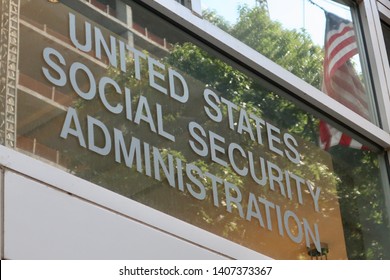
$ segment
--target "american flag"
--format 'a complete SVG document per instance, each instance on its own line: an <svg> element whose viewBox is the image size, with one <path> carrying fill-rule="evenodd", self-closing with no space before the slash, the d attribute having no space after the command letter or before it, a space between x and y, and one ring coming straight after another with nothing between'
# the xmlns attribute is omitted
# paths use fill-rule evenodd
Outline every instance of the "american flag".
<svg viewBox="0 0 390 280"><path fill-rule="evenodd" d="M369 120L369 112L367 99L364 87L356 72L354 67L351 62L351 58L358 53L357 43L353 26L351 22L341 18L331 13L326 12L325 50L324 67L324 74L322 86L322 90L328 95L363 117ZM353 148L362 149L363 145L356 141L349 136L332 127L324 121L320 121L320 146L326 150L333 146L341 145Z"/></svg>

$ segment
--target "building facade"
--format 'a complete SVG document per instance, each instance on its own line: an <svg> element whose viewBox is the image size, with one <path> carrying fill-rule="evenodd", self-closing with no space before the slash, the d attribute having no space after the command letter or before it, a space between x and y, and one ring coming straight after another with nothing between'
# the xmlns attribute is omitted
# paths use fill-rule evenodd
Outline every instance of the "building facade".
<svg viewBox="0 0 390 280"><path fill-rule="evenodd" d="M277 1L258 1L239 7L237 21L209 8L201 1L143 0L2 0L1 4L0 85L1 259L390 259L390 2L386 0L338 1L300 1L304 8L302 30L291 30L273 18L273 8ZM324 42L316 41L315 33L321 33ZM316 17L316 30L310 31Z"/></svg>

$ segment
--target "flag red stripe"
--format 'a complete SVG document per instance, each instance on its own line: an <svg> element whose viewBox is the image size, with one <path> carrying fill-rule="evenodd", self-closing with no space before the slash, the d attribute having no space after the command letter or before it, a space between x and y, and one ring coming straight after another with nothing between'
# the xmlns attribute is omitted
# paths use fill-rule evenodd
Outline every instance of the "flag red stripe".
<svg viewBox="0 0 390 280"><path fill-rule="evenodd" d="M330 76L333 76L337 70L339 68L345 63L352 57L356 54L358 53L356 48L354 48L344 54L343 55L343 56L333 60L328 59L330 60L326 63L328 64L328 68L327 68ZM335 61L333 64L333 65L329 62L331 61Z"/></svg>
<svg viewBox="0 0 390 280"><path fill-rule="evenodd" d="M352 139L351 137L345 134L342 134L339 144L343 146L348 146L346 147L350 146Z"/></svg>
<svg viewBox="0 0 390 280"><path fill-rule="evenodd" d="M325 48L328 49L333 42L338 38L341 36L342 36L348 32L353 31L353 26L350 24L341 24L341 28L338 30L333 30L328 32L328 34L326 34L326 41Z"/></svg>
<svg viewBox="0 0 390 280"><path fill-rule="evenodd" d="M357 52L357 49L356 40L354 36L353 36L346 38L346 39L335 46L333 48L328 50L327 55L328 59L334 57L336 57L338 53L342 52L345 49L349 47L356 50Z"/></svg>

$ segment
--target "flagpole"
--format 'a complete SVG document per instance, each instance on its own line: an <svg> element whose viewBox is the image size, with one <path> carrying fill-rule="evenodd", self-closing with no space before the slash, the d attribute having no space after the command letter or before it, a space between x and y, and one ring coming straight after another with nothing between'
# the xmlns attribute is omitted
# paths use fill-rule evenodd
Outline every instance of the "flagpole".
<svg viewBox="0 0 390 280"><path fill-rule="evenodd" d="M327 10L313 1L311 0L307 0L308 2L315 6L319 8L323 11L324 11L325 14L329 13L328 12Z"/></svg>
<svg viewBox="0 0 390 280"><path fill-rule="evenodd" d="M306 4L305 0L303 0L303 8L302 6L303 12L302 10L303 18L303 28L305 31L306 27L305 12L306 8L305 5L306 7L305 2Z"/></svg>

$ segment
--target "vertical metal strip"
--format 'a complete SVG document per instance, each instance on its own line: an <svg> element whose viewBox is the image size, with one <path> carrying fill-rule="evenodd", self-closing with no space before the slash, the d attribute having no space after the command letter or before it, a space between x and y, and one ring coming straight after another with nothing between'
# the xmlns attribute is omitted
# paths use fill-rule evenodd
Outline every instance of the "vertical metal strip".
<svg viewBox="0 0 390 280"><path fill-rule="evenodd" d="M370 63L372 73L372 77L375 87L375 91L377 100L377 104L383 130L390 133L390 83L388 82L390 78L390 74L384 41L377 4L376 5L376 0L369 0L361 2L359 6L362 17L362 27L364 32L367 45L367 53Z"/></svg>
<svg viewBox="0 0 390 280"><path fill-rule="evenodd" d="M4 198L4 172L3 168L0 167L0 260L5 259L4 248L4 236L5 238L4 231L4 211L5 207Z"/></svg>
<svg viewBox="0 0 390 280"><path fill-rule="evenodd" d="M16 116L18 73L19 40L19 22L20 0L1 0L0 45L0 144L13 148L16 146Z"/></svg>
<svg viewBox="0 0 390 280"><path fill-rule="evenodd" d="M382 121L383 130L390 133L390 85L389 81L390 77L390 70L388 62L388 57L384 43L383 32L381 26L378 6L376 0L359 1L360 11L364 20L362 25L366 35L367 48L371 69L376 91L376 95L378 102L379 115ZM384 197L389 223L390 223L390 149L385 149L383 157L379 157L379 164L381 172L381 180L383 185Z"/></svg>

